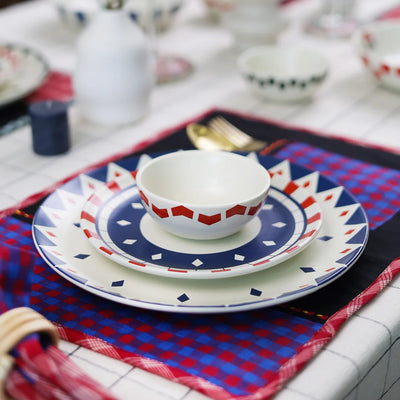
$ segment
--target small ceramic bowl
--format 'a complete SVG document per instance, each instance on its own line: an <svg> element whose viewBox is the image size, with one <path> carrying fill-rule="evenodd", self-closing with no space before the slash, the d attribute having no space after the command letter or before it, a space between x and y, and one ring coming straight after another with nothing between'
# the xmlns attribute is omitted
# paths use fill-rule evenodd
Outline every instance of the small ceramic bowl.
<svg viewBox="0 0 400 400"><path fill-rule="evenodd" d="M264 203L271 184L271 179L267 170L257 162L251 158L228 152L216 151L191 150L175 152L155 158L139 170L136 179L137 184L143 205L152 218L160 224L167 231L181 237L200 240L221 238L236 233L256 216Z"/></svg>
<svg viewBox="0 0 400 400"><path fill-rule="evenodd" d="M276 101L289 101L291 102L303 100L311 97L321 85L328 73L328 63L324 56L314 50L303 48L284 47L276 45L269 46L260 46L247 49L238 57L238 68L251 90L265 99Z"/></svg>
<svg viewBox="0 0 400 400"><path fill-rule="evenodd" d="M378 21L373 23L366 25L357 31L353 37L353 42L357 52L363 63L372 76L385 87L399 91L400 89L400 22L392 21Z"/></svg>
<svg viewBox="0 0 400 400"><path fill-rule="evenodd" d="M86 26L100 8L99 0L52 0L60 19L69 27L75 29L79 29ZM168 28L174 16L183 4L183 0L154 0L154 6L153 17L157 29L161 31ZM147 25L147 14L148 0L127 0L124 6L130 18L138 23L142 28L146 29Z"/></svg>

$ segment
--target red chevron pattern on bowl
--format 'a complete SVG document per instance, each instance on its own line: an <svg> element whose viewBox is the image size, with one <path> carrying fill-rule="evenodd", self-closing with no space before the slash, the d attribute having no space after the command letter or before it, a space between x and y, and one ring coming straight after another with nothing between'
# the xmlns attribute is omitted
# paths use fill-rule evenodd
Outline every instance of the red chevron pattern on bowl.
<svg viewBox="0 0 400 400"><path fill-rule="evenodd" d="M265 202L271 183L271 179L267 170L257 162L251 158L227 152L193 150L189 151L180 151L161 156L154 159L138 171L136 179L142 203L148 213L166 230L176 235L191 239L216 239L230 235L238 231L255 217Z"/></svg>
<svg viewBox="0 0 400 400"><path fill-rule="evenodd" d="M257 205L248 207L238 204L222 212L211 215L207 215L200 213L195 213L195 211L183 205L174 206L169 209L165 208L158 208L155 204L151 204L143 192L139 191L141 200L160 218L165 218L181 216L191 219L195 219L199 222L206 225L213 225L223 220L221 219L227 219L239 215L253 216L257 214L265 200L260 201Z"/></svg>

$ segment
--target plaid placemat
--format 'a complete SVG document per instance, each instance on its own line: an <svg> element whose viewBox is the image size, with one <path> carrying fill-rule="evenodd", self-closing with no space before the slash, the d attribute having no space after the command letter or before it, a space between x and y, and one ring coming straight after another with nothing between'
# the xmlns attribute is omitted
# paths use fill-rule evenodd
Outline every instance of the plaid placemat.
<svg viewBox="0 0 400 400"><path fill-rule="evenodd" d="M31 282L30 305L56 324L62 337L70 341L184 384L217 399L244 399L267 398L272 395L331 339L344 321L377 294L400 269L399 251L396 241L400 233L400 156L384 149L368 147L336 138L329 138L310 132L251 117L218 110L213 110L199 118L205 123L214 116L221 115L252 135L270 143L264 152L319 171L347 188L363 205L370 221L370 239L364 253L350 271L330 285L304 298L279 306L248 312L213 315L185 315L144 310L121 305L95 296L76 287L56 274L40 259L29 277ZM31 219L40 202L31 202L30 206L2 219L0 225L0 239L4 246L20 246L33 252L34 247L31 236ZM185 123L173 130L159 135L154 143L147 143L141 152L154 152L193 148L185 135ZM120 157L130 157L129 151Z"/></svg>

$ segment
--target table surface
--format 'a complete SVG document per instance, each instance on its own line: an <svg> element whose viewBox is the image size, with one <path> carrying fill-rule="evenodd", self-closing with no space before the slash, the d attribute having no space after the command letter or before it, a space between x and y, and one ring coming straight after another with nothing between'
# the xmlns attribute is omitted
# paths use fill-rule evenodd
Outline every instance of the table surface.
<svg viewBox="0 0 400 400"><path fill-rule="evenodd" d="M153 90L149 114L136 124L120 128L110 128L93 125L84 120L74 105L70 110L72 147L68 154L54 157L37 156L32 150L30 126L25 126L0 138L0 210L9 207L81 169L136 144L168 128L195 117L212 107L236 110L332 134L365 141L371 144L387 146L400 151L400 95L381 88L365 71L349 40L331 40L304 34L303 28L306 20L316 9L318 1L300 0L289 5L282 11L288 21L288 27L279 37L279 43L302 43L316 48L327 56L330 61L329 77L312 101L298 104L276 104L258 99L248 91L236 67L236 59L239 53L231 34L218 24L209 19L204 4L199 0L186 0L184 6L170 29L159 37L160 52L180 54L190 60L195 66L194 73L185 80L157 87ZM400 391L400 372L395 368L400 352L398 341L400 334L400 278L397 278L376 298L350 319L335 338L274 398L281 400L328 399L398 399ZM75 43L79 34L60 24L50 1L36 0L2 9L0 13L0 36L2 41L23 43L37 49L47 57L52 69L73 74L75 63ZM119 399L131 398L130 394L135 392L137 399L160 399L193 400L208 399L204 395L149 373L67 342L62 342L61 347L82 368L112 390ZM398 2L391 0L359 0L355 11L361 21L366 22Z"/></svg>

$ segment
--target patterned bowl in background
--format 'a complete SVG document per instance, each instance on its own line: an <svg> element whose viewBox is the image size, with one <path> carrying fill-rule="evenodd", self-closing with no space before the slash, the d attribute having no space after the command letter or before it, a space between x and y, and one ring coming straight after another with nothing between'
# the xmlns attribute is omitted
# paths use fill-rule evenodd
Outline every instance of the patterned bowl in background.
<svg viewBox="0 0 400 400"><path fill-rule="evenodd" d="M353 42L357 53L366 68L373 77L383 86L387 88L399 91L400 87L400 22L396 21L376 21L360 28L353 36Z"/></svg>
<svg viewBox="0 0 400 400"><path fill-rule="evenodd" d="M328 61L323 55L313 49L274 45L252 47L244 51L238 58L238 67L247 84L252 91L263 98L274 101L285 102L292 102L304 100L310 98L322 84L328 73Z"/></svg>
<svg viewBox="0 0 400 400"><path fill-rule="evenodd" d="M88 24L100 7L98 0L51 0L62 22L72 29L80 29ZM183 0L154 0L153 18L159 31L166 30L170 25L173 18L183 4ZM149 0L126 0L124 7L131 19L137 22L144 30L148 24L148 8Z"/></svg>

